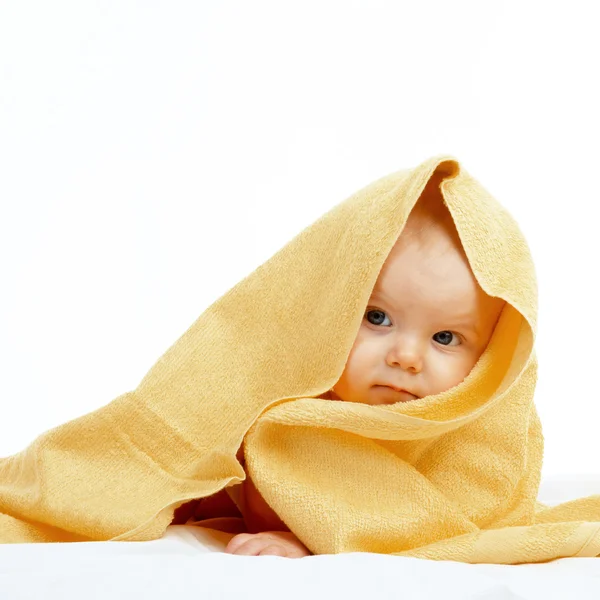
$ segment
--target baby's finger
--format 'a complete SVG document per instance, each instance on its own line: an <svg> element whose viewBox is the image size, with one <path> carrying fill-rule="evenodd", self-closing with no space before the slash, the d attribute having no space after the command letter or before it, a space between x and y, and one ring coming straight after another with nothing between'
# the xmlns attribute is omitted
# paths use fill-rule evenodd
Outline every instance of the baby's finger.
<svg viewBox="0 0 600 600"><path fill-rule="evenodd" d="M289 557L286 548L282 545L274 543L265 547L260 551L258 555L263 556L268 555L284 557Z"/></svg>
<svg viewBox="0 0 600 600"><path fill-rule="evenodd" d="M255 537L253 534L244 533L238 534L231 538L225 549L225 553L235 553L236 550L249 540Z"/></svg>
<svg viewBox="0 0 600 600"><path fill-rule="evenodd" d="M256 537L251 537L253 538L248 540L239 546L233 551L231 553L235 555L258 556L260 553L270 542L267 540Z"/></svg>

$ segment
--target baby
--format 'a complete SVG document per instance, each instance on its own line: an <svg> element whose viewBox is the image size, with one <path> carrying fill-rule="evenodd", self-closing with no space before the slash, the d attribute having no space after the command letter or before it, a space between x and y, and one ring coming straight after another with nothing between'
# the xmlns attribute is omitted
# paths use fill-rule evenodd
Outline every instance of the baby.
<svg viewBox="0 0 600 600"><path fill-rule="evenodd" d="M331 390L319 397L324 399L377 405L407 402L443 392L462 382L472 369L488 344L505 302L484 292L474 277L450 214L442 201L436 179L432 178L410 215L405 227L385 262L372 292L358 333L340 378ZM298 557L309 555L309 551L290 531L270 508L247 477L242 486L244 502L244 518L250 532L234 536L226 548L227 552L240 555L271 555Z"/></svg>

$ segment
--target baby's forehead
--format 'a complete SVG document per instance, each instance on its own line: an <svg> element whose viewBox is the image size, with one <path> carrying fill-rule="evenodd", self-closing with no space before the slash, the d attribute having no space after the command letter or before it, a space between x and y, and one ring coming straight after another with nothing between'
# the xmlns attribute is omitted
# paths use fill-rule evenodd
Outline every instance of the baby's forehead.
<svg viewBox="0 0 600 600"><path fill-rule="evenodd" d="M428 239L399 239L386 259L373 289L393 297L407 295L428 297L433 294L441 300L449 299L475 300L481 289L474 275L462 246L457 245L454 240L433 233Z"/></svg>
<svg viewBox="0 0 600 600"><path fill-rule="evenodd" d="M467 256L457 234L453 235L445 228L433 226L428 228L406 230L402 232L392 248L385 262L385 264L395 262L404 263L403 268L422 268L436 265L440 267L454 264L461 265L472 273Z"/></svg>
<svg viewBox="0 0 600 600"><path fill-rule="evenodd" d="M435 249L452 247L461 253L465 253L455 224L446 208L440 213L433 213L429 210L415 213L411 213L393 248L400 248L413 245L420 251L424 253Z"/></svg>
<svg viewBox="0 0 600 600"><path fill-rule="evenodd" d="M382 299L387 306L401 312L418 310L425 314L455 321L466 322L485 320L485 315L494 313L500 310L503 303L500 299L490 296L483 290L471 268L460 241L447 236L446 232L424 231L421 239L398 240L385 262L373 288L372 300Z"/></svg>

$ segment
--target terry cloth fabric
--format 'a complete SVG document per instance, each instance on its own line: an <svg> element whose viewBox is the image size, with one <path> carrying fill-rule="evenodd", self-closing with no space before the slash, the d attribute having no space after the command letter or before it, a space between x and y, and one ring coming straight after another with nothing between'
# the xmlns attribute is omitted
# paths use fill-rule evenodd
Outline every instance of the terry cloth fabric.
<svg viewBox="0 0 600 600"><path fill-rule="evenodd" d="M104 407L42 434L25 450L0 462L0 542L24 542L149 540L161 537L178 507L192 499L205 497L242 481L246 475L235 455L243 441L247 469L261 495L312 553L371 552L468 562L519 563L600 554L600 495L548 508L537 502L543 447L542 431L533 401L537 364L534 350L537 310L537 289L531 255L520 229L504 208L451 156L437 156L410 170L397 171L372 183L334 207L299 234L262 265L213 303L156 362L135 390L123 394ZM374 406L320 399L340 378L376 279L410 212L427 185L443 195L473 271L484 292L507 301L489 344L470 374L455 388L411 402Z"/></svg>

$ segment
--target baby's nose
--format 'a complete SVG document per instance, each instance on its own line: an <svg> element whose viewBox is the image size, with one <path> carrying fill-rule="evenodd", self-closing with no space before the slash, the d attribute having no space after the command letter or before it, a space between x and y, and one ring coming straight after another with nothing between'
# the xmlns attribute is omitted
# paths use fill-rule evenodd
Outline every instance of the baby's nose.
<svg viewBox="0 0 600 600"><path fill-rule="evenodd" d="M419 343L415 340L405 339L399 341L393 345L388 354L388 363L391 366L398 366L404 370L413 373L420 373L423 367L423 353Z"/></svg>

